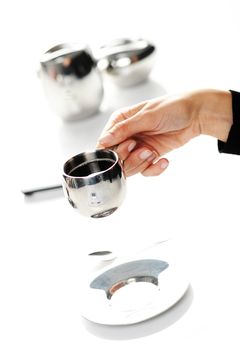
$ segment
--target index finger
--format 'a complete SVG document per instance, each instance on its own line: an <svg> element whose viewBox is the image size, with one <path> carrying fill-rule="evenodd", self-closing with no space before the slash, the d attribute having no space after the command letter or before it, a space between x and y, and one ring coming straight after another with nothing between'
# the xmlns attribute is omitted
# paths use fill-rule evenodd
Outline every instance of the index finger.
<svg viewBox="0 0 240 350"><path fill-rule="evenodd" d="M100 135L99 139L103 137L112 127L121 122L131 117L142 109L147 102L145 101L140 103L139 103L129 107L125 107L113 112L103 130ZM98 141L97 143L97 147L102 147L102 146Z"/></svg>

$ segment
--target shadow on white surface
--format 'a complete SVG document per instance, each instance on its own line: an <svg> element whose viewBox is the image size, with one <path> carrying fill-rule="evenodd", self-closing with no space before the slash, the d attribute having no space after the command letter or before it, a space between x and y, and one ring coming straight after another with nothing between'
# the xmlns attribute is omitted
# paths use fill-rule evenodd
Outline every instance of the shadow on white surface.
<svg viewBox="0 0 240 350"><path fill-rule="evenodd" d="M181 299L173 306L169 309L163 313L151 319L135 324L131 325L117 326L108 326L94 323L87 320L83 318L82 321L87 331L98 337L113 340L126 340L148 336L152 334L157 333L169 327L179 320L187 312L191 305L193 301L193 290L191 284Z"/></svg>

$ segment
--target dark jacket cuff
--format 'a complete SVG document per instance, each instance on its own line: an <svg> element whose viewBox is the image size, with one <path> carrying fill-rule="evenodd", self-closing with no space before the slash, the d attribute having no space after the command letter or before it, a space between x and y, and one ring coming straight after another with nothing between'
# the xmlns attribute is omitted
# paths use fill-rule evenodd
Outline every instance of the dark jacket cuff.
<svg viewBox="0 0 240 350"><path fill-rule="evenodd" d="M218 149L220 153L223 153L236 154L240 155L240 93L232 90L230 90L232 97L232 107L233 119L233 123L230 130L227 141L225 142L218 140Z"/></svg>

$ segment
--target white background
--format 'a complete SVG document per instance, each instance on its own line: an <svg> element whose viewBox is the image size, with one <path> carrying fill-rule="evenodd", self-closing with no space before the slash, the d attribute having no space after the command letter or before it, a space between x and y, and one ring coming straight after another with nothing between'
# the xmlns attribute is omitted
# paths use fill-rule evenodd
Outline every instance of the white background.
<svg viewBox="0 0 240 350"><path fill-rule="evenodd" d="M68 157L93 147L112 110L147 98L205 87L240 90L240 59L239 40L240 26L238 1L179 1L175 0L157 1L51 1L33 2L35 1L7 1L0 5L1 58L1 126L0 130L1 164L0 291L0 349L91 349L95 347L109 349L131 348L139 346L159 346L165 349L183 348L188 349L219 348L239 349L240 343L238 333L240 305L239 265L239 234L240 162L238 157L218 154L216 141L209 137L201 137L169 155L170 166L162 176L153 179L136 176L129 179L127 199L117 213L107 219L94 221L82 218L70 208L60 192L36 196L30 199L24 199L20 189L61 182L61 166ZM171 237L179 243L179 252L188 263L191 286L183 300L165 314L135 326L114 328L95 325L82 320L80 313L80 304L83 276L88 270L85 254L96 247L112 248L134 246L136 242L142 242ZM131 89L123 90L108 86L100 113L86 120L66 125L49 110L37 73L39 59L42 53L55 44L76 41L85 42L96 48L109 39L140 36L152 40L158 47L158 57L149 81L145 84Z"/></svg>

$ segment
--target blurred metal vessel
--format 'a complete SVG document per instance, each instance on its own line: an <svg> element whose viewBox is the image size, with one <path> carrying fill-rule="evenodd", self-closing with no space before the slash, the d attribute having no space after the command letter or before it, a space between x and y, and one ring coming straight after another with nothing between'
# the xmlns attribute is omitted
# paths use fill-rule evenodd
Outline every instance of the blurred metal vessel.
<svg viewBox="0 0 240 350"><path fill-rule="evenodd" d="M96 62L92 55L91 51L87 46L76 44L65 43L53 47L45 52L40 62L40 75L48 102L55 113L67 121L85 118L95 113L98 109L102 101L103 95L103 89L102 78L97 66Z"/></svg>
<svg viewBox="0 0 240 350"><path fill-rule="evenodd" d="M132 86L141 83L147 79L154 65L156 53L156 48L154 44L147 40L143 39L132 39L122 39L114 40L101 47L98 51L94 52L94 56L98 64L99 70L112 80L112 82L119 86L126 87Z"/></svg>

